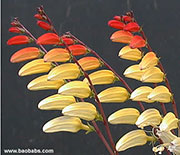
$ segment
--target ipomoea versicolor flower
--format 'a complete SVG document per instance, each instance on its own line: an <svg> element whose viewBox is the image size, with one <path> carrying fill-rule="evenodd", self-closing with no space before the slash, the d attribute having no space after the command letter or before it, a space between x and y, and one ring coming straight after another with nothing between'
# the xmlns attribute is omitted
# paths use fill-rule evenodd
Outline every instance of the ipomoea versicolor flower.
<svg viewBox="0 0 180 155"><path fill-rule="evenodd" d="M17 27L10 27L8 31L14 33L25 33L25 30L21 28Z"/></svg>
<svg viewBox="0 0 180 155"><path fill-rule="evenodd" d="M55 94L55 95L48 96L48 97L40 101L38 105L38 108L42 110L61 110L67 106L71 104L76 103L76 100L74 96L70 96L66 95Z"/></svg>
<svg viewBox="0 0 180 155"><path fill-rule="evenodd" d="M73 81L69 82L62 86L58 91L58 93L62 94L63 95L69 95L81 98L86 98L90 96L91 94L91 90L88 85L88 84L82 81Z"/></svg>
<svg viewBox="0 0 180 155"><path fill-rule="evenodd" d="M74 45L72 45L68 46L69 50L73 53L71 54L75 56L82 55L83 55L89 52L89 51L85 46L78 44Z"/></svg>
<svg viewBox="0 0 180 155"><path fill-rule="evenodd" d="M38 26L45 30L48 30L46 31L52 30L52 26L49 24L43 21L38 20L37 23Z"/></svg>
<svg viewBox="0 0 180 155"><path fill-rule="evenodd" d="M20 50L19 50L12 55L10 61L10 62L15 63L21 62L24 61L33 59L38 58L39 58L45 54L38 48L36 47L27 47L25 48L24 48Z"/></svg>
<svg viewBox="0 0 180 155"><path fill-rule="evenodd" d="M146 42L141 36L137 35L136 35L132 37L130 43L129 47L130 46L132 48L141 48L146 46Z"/></svg>
<svg viewBox="0 0 180 155"><path fill-rule="evenodd" d="M40 73L45 73L47 72L53 67L51 62L44 62L44 60L42 59L36 59L34 60L33 60L24 65L19 71L19 76L23 76L35 74Z"/></svg>
<svg viewBox="0 0 180 155"><path fill-rule="evenodd" d="M111 124L135 124L135 123L137 120L140 114L140 113L137 109L133 108L124 108L122 109L121 109L115 112L108 117L108 122Z"/></svg>
<svg viewBox="0 0 180 155"><path fill-rule="evenodd" d="M60 38L57 34L53 33L46 33L42 35L38 38L36 43L39 44L46 45L51 44L55 44L56 45L60 43Z"/></svg>
<svg viewBox="0 0 180 155"><path fill-rule="evenodd" d="M25 35L17 35L19 36L15 36L11 38L7 41L7 45L18 45L31 43L33 40L33 39Z"/></svg>
<svg viewBox="0 0 180 155"><path fill-rule="evenodd" d="M125 24L124 23L117 20L111 20L108 22L108 26L110 26L110 27L122 30L124 28Z"/></svg>
<svg viewBox="0 0 180 155"><path fill-rule="evenodd" d="M132 32L136 32L140 31L140 26L135 22L131 22L129 23L124 26L124 30Z"/></svg>
<svg viewBox="0 0 180 155"><path fill-rule="evenodd" d="M52 81L48 81L48 75L43 75L41 76L36 78L30 82L27 86L28 89L31 90L43 90L56 89L56 90L60 88L65 82L65 81L61 79L61 80Z"/></svg>
<svg viewBox="0 0 180 155"><path fill-rule="evenodd" d="M126 102L124 101L128 100L129 96L129 94L127 90L125 88L121 87L111 87L109 88L108 88L102 91L98 94L98 97L101 103L117 103Z"/></svg>

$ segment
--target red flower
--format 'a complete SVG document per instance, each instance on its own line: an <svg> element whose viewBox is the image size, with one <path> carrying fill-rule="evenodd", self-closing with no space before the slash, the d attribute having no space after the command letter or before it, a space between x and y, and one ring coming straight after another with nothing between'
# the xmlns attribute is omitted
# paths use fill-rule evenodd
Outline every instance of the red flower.
<svg viewBox="0 0 180 155"><path fill-rule="evenodd" d="M132 20L133 19L129 16L123 16L122 19L127 22L131 22Z"/></svg>
<svg viewBox="0 0 180 155"><path fill-rule="evenodd" d="M9 39L7 42L8 45L14 45L27 44L33 41L32 38L28 37L25 35L17 35L19 36L15 36Z"/></svg>
<svg viewBox="0 0 180 155"><path fill-rule="evenodd" d="M24 33L25 32L22 28L16 27L11 27L10 29L9 27L9 32L16 33Z"/></svg>
<svg viewBox="0 0 180 155"><path fill-rule="evenodd" d="M138 32L140 30L140 26L135 22L132 22L128 23L126 26L125 24L124 30L132 32Z"/></svg>
<svg viewBox="0 0 180 155"><path fill-rule="evenodd" d="M135 35L132 39L129 46L132 48L138 48L145 47L146 46L146 42L141 36Z"/></svg>
<svg viewBox="0 0 180 155"><path fill-rule="evenodd" d="M116 20L121 21L121 17L119 16L114 16L113 19Z"/></svg>
<svg viewBox="0 0 180 155"><path fill-rule="evenodd" d="M119 29L123 29L125 25L125 24L119 21L115 20L110 20L108 23L109 26L113 28Z"/></svg>
<svg viewBox="0 0 180 155"><path fill-rule="evenodd" d="M70 51L71 49L72 55L76 56L79 55L83 55L87 53L88 51L86 47L82 45L72 45L68 47L69 49Z"/></svg>
<svg viewBox="0 0 180 155"><path fill-rule="evenodd" d="M46 17L41 15L42 14L36 14L33 16L37 19L42 20L46 20Z"/></svg>
<svg viewBox="0 0 180 155"><path fill-rule="evenodd" d="M56 45L60 43L60 39L59 36L54 33L46 33L44 34L38 38L36 43L39 44L47 45L50 44L56 44Z"/></svg>
<svg viewBox="0 0 180 155"><path fill-rule="evenodd" d="M19 26L19 23L15 21L14 21L10 23L12 24L10 25L15 26Z"/></svg>
<svg viewBox="0 0 180 155"><path fill-rule="evenodd" d="M74 44L74 40L70 38L64 37L64 36L60 38L62 39L59 45L64 46L64 42L63 44L64 41L67 45L71 45Z"/></svg>
<svg viewBox="0 0 180 155"><path fill-rule="evenodd" d="M52 30L52 26L45 22L41 21L38 20L37 23L37 25L45 30L48 30L46 31L51 30Z"/></svg>

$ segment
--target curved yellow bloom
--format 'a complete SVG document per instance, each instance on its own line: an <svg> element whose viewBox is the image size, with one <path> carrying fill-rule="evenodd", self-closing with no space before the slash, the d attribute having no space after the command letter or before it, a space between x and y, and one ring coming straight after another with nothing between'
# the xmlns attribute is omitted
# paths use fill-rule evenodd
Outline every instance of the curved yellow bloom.
<svg viewBox="0 0 180 155"><path fill-rule="evenodd" d="M164 74L159 68L155 67L151 67L153 68L146 69L144 73L141 78L142 83L143 82L150 83L158 83L164 81L165 74L164 76Z"/></svg>
<svg viewBox="0 0 180 155"><path fill-rule="evenodd" d="M140 114L140 113L137 109L133 108L124 108L122 109L121 109L115 112L108 117L108 122L111 124L135 124L135 123L137 120Z"/></svg>
<svg viewBox="0 0 180 155"><path fill-rule="evenodd" d="M35 74L40 73L44 73L49 71L53 66L52 66L51 62L44 62L44 60L42 59L37 59L33 60L24 65L19 71L19 76L23 76Z"/></svg>
<svg viewBox="0 0 180 155"><path fill-rule="evenodd" d="M75 116L88 121L91 121L95 119L98 113L97 114L96 108L93 104L86 102L77 102L77 103L69 105L70 106L65 107L62 111L63 115L71 116Z"/></svg>
<svg viewBox="0 0 180 155"><path fill-rule="evenodd" d="M176 138L178 137L175 135L170 131L166 131L156 130L156 135L161 139L163 143L170 143Z"/></svg>
<svg viewBox="0 0 180 155"><path fill-rule="evenodd" d="M125 88L121 87L110 87L112 88L108 88L104 90L98 94L98 99L99 97L100 102L105 103L119 103L124 102L129 98L129 94L128 92Z"/></svg>
<svg viewBox="0 0 180 155"><path fill-rule="evenodd" d="M120 58L129 60L136 61L140 60L142 57L142 52L137 48L133 49L128 46L123 47L119 52L119 55L118 55Z"/></svg>
<svg viewBox="0 0 180 155"><path fill-rule="evenodd" d="M169 151L174 153L176 155L180 155L180 137L178 137L174 139L170 144L168 148Z"/></svg>
<svg viewBox="0 0 180 155"><path fill-rule="evenodd" d="M141 70L148 68L153 67L157 65L159 60L156 56L157 55L153 52L148 52L142 59L139 65L140 69L143 69Z"/></svg>
<svg viewBox="0 0 180 155"><path fill-rule="evenodd" d="M150 103L155 102L150 100L146 97L154 90L150 87L146 86L142 86L134 90L131 94L130 99L133 101L140 101Z"/></svg>
<svg viewBox="0 0 180 155"><path fill-rule="evenodd" d="M145 145L147 142L148 141L153 141L154 139L153 137L147 136L145 132L142 130L136 130L132 131L126 134L117 142L116 146L116 150L118 151L122 151L127 150L127 149L132 147Z"/></svg>
<svg viewBox="0 0 180 155"><path fill-rule="evenodd" d="M159 127L161 131L170 131L170 130L178 128L178 123L179 121L176 117L172 112L168 112L163 119L162 122Z"/></svg>
<svg viewBox="0 0 180 155"><path fill-rule="evenodd" d="M36 78L30 82L27 86L28 89L31 90L42 90L55 89L59 89L65 82L64 80L48 81L48 79L47 81L48 75L44 75L42 76L41 76L37 78Z"/></svg>
<svg viewBox="0 0 180 155"><path fill-rule="evenodd" d="M81 98L85 98L89 97L91 93L91 89L89 87L85 82L81 81L72 81L70 82L69 82L62 86L58 91L58 93L62 94L63 95L68 95L77 97Z"/></svg>
<svg viewBox="0 0 180 155"><path fill-rule="evenodd" d="M136 124L138 127L143 129L145 127L150 125L154 127L160 124L162 120L162 118L158 110L153 108L151 108L146 110L138 117L138 118L136 122Z"/></svg>
<svg viewBox="0 0 180 155"><path fill-rule="evenodd" d="M163 103L167 103L171 101L172 94L170 93L167 87L163 86L158 86L154 88L152 92L148 95L148 99L155 101L162 102Z"/></svg>
<svg viewBox="0 0 180 155"><path fill-rule="evenodd" d="M80 75L80 70L78 66L76 64L72 63L64 63L66 64L62 64L53 68L49 73L48 76L48 80L53 80L68 79L77 79Z"/></svg>
<svg viewBox="0 0 180 155"><path fill-rule="evenodd" d="M133 65L129 67L123 72L125 73L123 73L125 77L134 79L139 80L140 80L144 72L144 70L140 70L139 65Z"/></svg>
<svg viewBox="0 0 180 155"><path fill-rule="evenodd" d="M89 77L93 85L99 85L106 84L110 84L114 83L116 77L112 71L108 70L99 70L97 71L90 74L89 73ZM88 80L86 78L82 81L89 84Z"/></svg>
<svg viewBox="0 0 180 155"><path fill-rule="evenodd" d="M71 104L76 103L75 97L71 96L62 95L58 94L57 94L50 96L40 101L38 105L38 108L42 110L61 110L67 106Z"/></svg>
<svg viewBox="0 0 180 155"><path fill-rule="evenodd" d="M56 118L55 118L46 123L43 127L43 131L46 133L51 133L63 131L72 132L74 133L79 131L80 129L87 130L88 132L89 128L86 124L85 126L78 117L65 116L61 116Z"/></svg>

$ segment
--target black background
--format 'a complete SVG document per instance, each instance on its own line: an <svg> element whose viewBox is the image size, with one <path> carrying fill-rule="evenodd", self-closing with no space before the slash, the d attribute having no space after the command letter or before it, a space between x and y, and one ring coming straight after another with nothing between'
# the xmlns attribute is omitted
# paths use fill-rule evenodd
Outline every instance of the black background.
<svg viewBox="0 0 180 155"><path fill-rule="evenodd" d="M107 22L115 15L121 14L132 9L138 21L143 27L149 42L152 46L153 50L158 53L165 68L172 87L177 105L180 111L180 98L178 95L180 91L180 30L180 2L177 0L167 1L169 0L150 0L146 1L142 0L80 0L2 0L2 89L2 149L13 148L47 148L54 149L56 155L87 155L85 154L93 155L108 154L103 145L94 132L87 135L82 131L75 134L62 132L51 134L46 134L41 131L42 127L45 122L60 115L60 111L44 111L38 110L37 105L40 100L57 92L55 91L44 91L32 92L26 89L26 85L38 75L24 77L20 77L16 74L24 63L16 64L11 64L9 61L11 55L16 51L26 46L23 45L11 46L6 46L6 41L14 35L7 32L12 18L17 16L24 25L37 37L45 32L36 26L36 20L32 17L36 12L36 7L42 4L60 34L67 31L70 31L95 50L121 75L127 66L135 63L117 58L118 50L124 45L116 43L112 43L109 38L114 29L108 27ZM138 128L134 126L124 125L110 125L115 143L124 134L134 129ZM107 116L119 109L125 107L138 107L136 102L127 101L126 103L118 104L105 104L104 108ZM132 154L145 154L149 155L153 154L150 146L146 146L133 148L123 152L121 154L131 155ZM133 90L142 84L137 80L125 79L130 85ZM158 103L153 104L143 104L147 107L155 106L160 109ZM168 111L172 111L171 104L166 104ZM98 91L103 89L101 87L97 87ZM122 85L120 82L116 85ZM100 125L101 129L104 126Z"/></svg>

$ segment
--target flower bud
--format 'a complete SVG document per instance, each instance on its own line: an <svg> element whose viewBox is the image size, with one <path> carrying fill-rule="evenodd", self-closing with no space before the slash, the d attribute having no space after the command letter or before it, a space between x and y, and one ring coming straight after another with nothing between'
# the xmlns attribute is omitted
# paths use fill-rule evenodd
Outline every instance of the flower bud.
<svg viewBox="0 0 180 155"><path fill-rule="evenodd" d="M137 48L133 49L128 46L126 46L122 48L119 52L119 54L120 58L129 60L136 61L140 60L142 57L142 52L138 49Z"/></svg>
<svg viewBox="0 0 180 155"><path fill-rule="evenodd" d="M59 44L60 46L64 46L64 42L66 45L71 45L75 43L73 39L62 36L61 38L61 42Z"/></svg>
<svg viewBox="0 0 180 155"><path fill-rule="evenodd" d="M69 79L77 79L80 75L80 70L78 66L76 64L72 63L64 63L66 64L62 64L53 68L49 73L48 76L48 80L54 80Z"/></svg>
<svg viewBox="0 0 180 155"><path fill-rule="evenodd" d="M18 45L31 43L33 41L32 38L29 37L25 35L17 35L19 36L15 36L11 38L7 41L7 45Z"/></svg>
<svg viewBox="0 0 180 155"><path fill-rule="evenodd" d="M140 31L140 26L135 22L132 22L128 23L128 24L124 26L124 30L132 32L136 32Z"/></svg>
<svg viewBox="0 0 180 155"><path fill-rule="evenodd" d="M46 17L40 14L36 14L33 16L37 19L42 20L46 20Z"/></svg>
<svg viewBox="0 0 180 155"><path fill-rule="evenodd" d="M62 94L63 95L68 95L77 97L82 98L86 98L90 96L91 94L91 90L87 84L85 82L81 81L72 81L70 82L69 82L62 86L58 91L58 93Z"/></svg>
<svg viewBox="0 0 180 155"><path fill-rule="evenodd" d="M37 23L37 25L43 29L48 31L51 30L52 30L52 26L49 24L45 22L41 21L38 20Z"/></svg>
<svg viewBox="0 0 180 155"><path fill-rule="evenodd" d="M72 45L68 47L69 49L72 53L72 55L76 56L81 55L83 55L87 53L88 51L88 50L85 46L76 44L77 45Z"/></svg>
<svg viewBox="0 0 180 155"><path fill-rule="evenodd" d="M29 62L26 64L20 69L18 74L20 75L18 76L23 76L35 74L40 73L45 73L49 71L52 67L52 64L49 62L44 62L44 60L42 59L34 59L36 60L31 60L33 61Z"/></svg>
<svg viewBox="0 0 180 155"><path fill-rule="evenodd" d="M27 87L29 90L44 90L55 89L55 90L60 88L64 83L64 80L49 81L47 80L48 76L49 75L43 75L41 76L37 78L36 78L29 83Z"/></svg>
<svg viewBox="0 0 180 155"><path fill-rule="evenodd" d="M25 33L25 30L21 29L23 28L15 27L11 27L10 29L9 27L9 32L16 33Z"/></svg>
<svg viewBox="0 0 180 155"><path fill-rule="evenodd" d="M158 86L154 88L152 92L148 95L148 99L159 102L166 103L170 102L171 100L172 95L169 91L165 86Z"/></svg>
<svg viewBox="0 0 180 155"><path fill-rule="evenodd" d="M54 44L56 45L60 43L60 39L58 35L54 33L46 33L42 35L38 38L36 43L39 44L45 45Z"/></svg>
<svg viewBox="0 0 180 155"><path fill-rule="evenodd" d="M132 18L129 16L123 15L125 16L122 16L123 21L130 22L132 21Z"/></svg>
<svg viewBox="0 0 180 155"><path fill-rule="evenodd" d="M70 106L65 107L62 111L62 113L63 115L72 116L78 117L87 121L91 121L95 119L97 115L96 107L92 104L87 102L77 102L77 103L69 105Z"/></svg>
<svg viewBox="0 0 180 155"><path fill-rule="evenodd" d="M121 87L110 87L112 88L108 88L104 90L98 94L98 97L101 103L119 103L124 102L129 98L129 94L127 90L125 88Z"/></svg>
<svg viewBox="0 0 180 155"><path fill-rule="evenodd" d="M140 36L137 35L133 36L133 37L130 42L130 45L128 45L132 48L141 48L146 46L146 41Z"/></svg>
<svg viewBox="0 0 180 155"><path fill-rule="evenodd" d="M51 49L48 53L46 53L44 57L44 61L51 62L65 62L69 60L70 60L70 55L68 51L66 49L62 48L55 48Z"/></svg>
<svg viewBox="0 0 180 155"><path fill-rule="evenodd" d="M38 108L42 110L61 110L67 106L71 104L76 103L75 97L71 96L56 94L51 96L50 96L40 101L38 105Z"/></svg>
<svg viewBox="0 0 180 155"><path fill-rule="evenodd" d="M119 16L114 16L113 19L116 20L120 21L121 19L121 17Z"/></svg>
<svg viewBox="0 0 180 155"><path fill-rule="evenodd" d="M124 108L122 109L121 109L115 112L108 117L108 122L111 124L135 124L135 123L137 120L140 114L140 113L137 109L133 108Z"/></svg>
<svg viewBox="0 0 180 155"><path fill-rule="evenodd" d="M108 22L108 26L112 27L113 28L119 29L123 29L125 25L124 23L116 20L111 20Z"/></svg>

